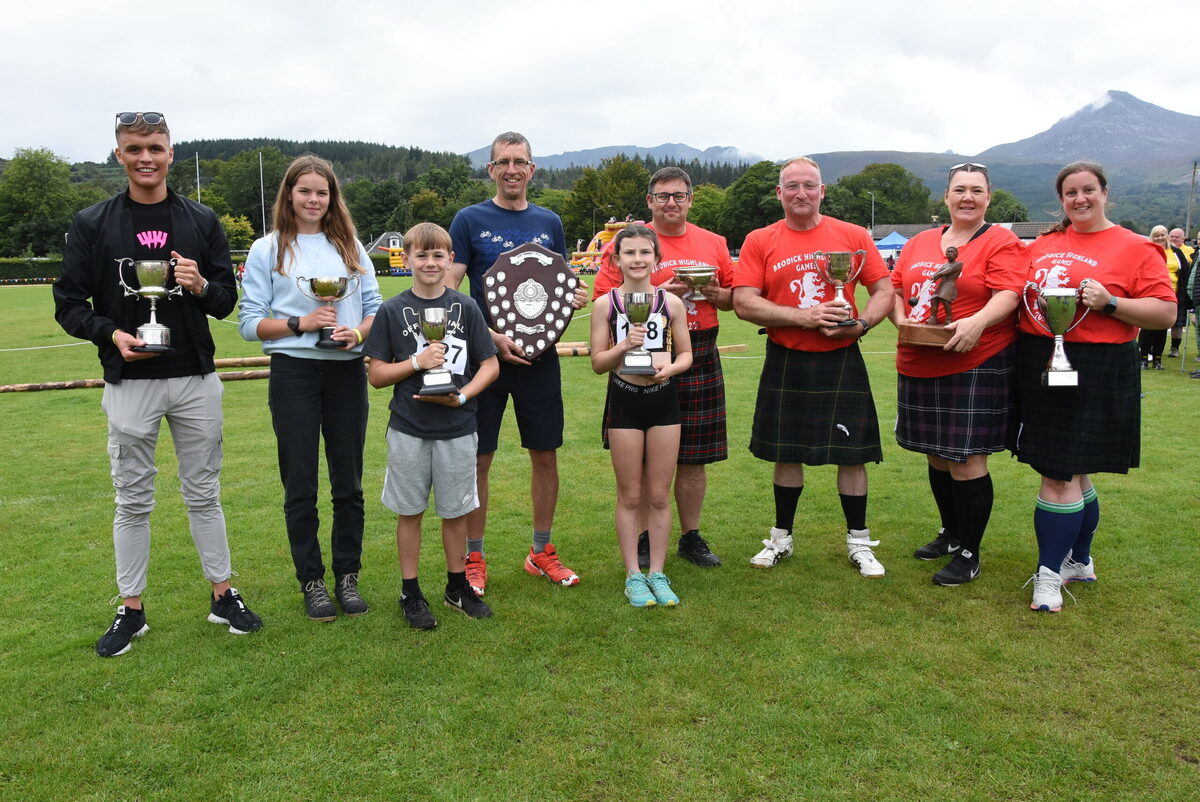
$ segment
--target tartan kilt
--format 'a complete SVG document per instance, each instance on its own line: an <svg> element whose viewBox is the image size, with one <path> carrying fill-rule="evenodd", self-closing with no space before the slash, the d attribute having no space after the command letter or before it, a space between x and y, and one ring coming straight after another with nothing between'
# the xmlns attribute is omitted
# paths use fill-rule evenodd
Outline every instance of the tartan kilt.
<svg viewBox="0 0 1200 802"><path fill-rule="evenodd" d="M807 465L855 465L882 461L878 421L864 361L857 343L828 352L810 352L790 349L768 340L756 405L750 444L751 453L760 459L776 463L801 463Z"/></svg>
<svg viewBox="0 0 1200 802"><path fill-rule="evenodd" d="M1141 382L1137 341L1118 344L1065 343L1067 357L1078 374L1079 384L1074 387L1043 387L1040 378L1051 356L1054 339L1021 333L1017 342L1014 423L1010 430L1011 447L1017 458L1048 478L1067 481L1074 475L1103 472L1124 474L1140 464L1140 404Z"/></svg>
<svg viewBox="0 0 1200 802"><path fill-rule="evenodd" d="M996 453L1008 447L1008 429L1012 414L1012 385L1014 365L1014 347L1010 345L973 369L938 377L914 377L898 374L896 437L898 444L905 449L962 463L971 455Z"/></svg>
<svg viewBox="0 0 1200 802"><path fill-rule="evenodd" d="M723 374L717 346L718 328L690 332L693 360L692 368L675 378L678 383L681 424L681 438L677 463L682 464L706 464L724 460L728 457L725 396Z"/></svg>

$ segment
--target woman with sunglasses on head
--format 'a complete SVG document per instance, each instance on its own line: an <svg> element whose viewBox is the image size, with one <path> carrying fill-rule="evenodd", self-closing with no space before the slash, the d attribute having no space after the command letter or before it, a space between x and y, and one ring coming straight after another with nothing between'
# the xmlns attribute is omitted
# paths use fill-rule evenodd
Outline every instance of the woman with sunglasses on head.
<svg viewBox="0 0 1200 802"><path fill-rule="evenodd" d="M1139 328L1165 329L1175 320L1176 304L1161 247L1107 219L1108 184L1103 168L1092 162L1075 162L1061 169L1055 185L1066 218L1032 243L1029 279L1041 288L1079 288L1078 299L1088 313L1065 336L1066 355L1078 377L1076 386L1045 386L1043 376L1054 346L1040 309L1021 316L1017 350L1017 421L1014 452L1042 476L1034 516L1039 553L1030 608L1036 611L1057 612L1062 607L1061 586L1070 581L1095 581L1096 575L1090 549L1100 516L1097 494L1089 475L1097 472L1126 473L1140 462L1140 380L1136 339Z"/></svg>
<svg viewBox="0 0 1200 802"><path fill-rule="evenodd" d="M364 509L361 480L368 409L366 374L361 349L381 300L373 265L359 240L330 163L310 154L296 158L286 171L274 205L273 232L254 242L247 258L239 316L240 331L245 340L263 340L263 351L272 356L268 395L284 492L284 512L291 552L309 618L316 621L332 621L338 614L324 583L325 568L318 536L319 520L317 508L320 439L324 437L332 504L331 554L336 596L346 615L361 615L369 611L357 588L363 539ZM297 280L322 277L347 279L354 287L335 305L318 302L301 290ZM321 343L318 332L331 327L333 343Z"/></svg>
<svg viewBox="0 0 1200 802"><path fill-rule="evenodd" d="M980 544L993 506L993 487L987 465L988 455L1006 448L1019 292L1026 279L1029 261L1025 246L1007 229L991 225L984 220L992 194L986 166L969 162L951 167L944 198L950 217L949 225L924 231L906 244L891 275L896 294L893 317L896 323L929 324L931 312L950 294L949 315L941 314L936 321L952 320L944 326L951 338L941 347L900 343L897 349L898 391L897 441L902 447L927 455L929 484L940 516L941 528L935 539L914 551L917 559L932 560L950 556L949 562L933 575L933 583L953 587L973 580L980 574ZM956 295L937 280L954 261L962 266L954 281Z"/></svg>

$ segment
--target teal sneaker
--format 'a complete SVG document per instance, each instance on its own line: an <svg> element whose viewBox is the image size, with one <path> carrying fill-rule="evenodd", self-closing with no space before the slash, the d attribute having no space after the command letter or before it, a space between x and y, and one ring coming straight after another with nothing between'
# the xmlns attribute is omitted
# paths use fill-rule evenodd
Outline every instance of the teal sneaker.
<svg viewBox="0 0 1200 802"><path fill-rule="evenodd" d="M647 577L640 573L636 573L626 578L624 593L632 606L640 608L655 606L657 604L655 596L647 581Z"/></svg>
<svg viewBox="0 0 1200 802"><path fill-rule="evenodd" d="M658 604L666 607L677 606L680 600L676 594L671 590L670 581L666 575L662 572L655 572L648 575L647 580L651 591Z"/></svg>

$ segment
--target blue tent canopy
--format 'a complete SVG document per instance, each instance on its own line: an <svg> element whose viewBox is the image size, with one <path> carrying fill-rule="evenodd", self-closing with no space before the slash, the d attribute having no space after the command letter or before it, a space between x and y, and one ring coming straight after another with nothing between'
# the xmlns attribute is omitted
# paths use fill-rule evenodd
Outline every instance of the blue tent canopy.
<svg viewBox="0 0 1200 802"><path fill-rule="evenodd" d="M895 231L893 231L882 239L876 242L877 249L881 251L900 251L908 239Z"/></svg>

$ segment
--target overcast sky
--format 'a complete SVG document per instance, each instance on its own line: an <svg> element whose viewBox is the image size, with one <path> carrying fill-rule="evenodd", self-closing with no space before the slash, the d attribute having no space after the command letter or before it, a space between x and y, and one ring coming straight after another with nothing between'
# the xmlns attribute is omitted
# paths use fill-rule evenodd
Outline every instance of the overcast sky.
<svg viewBox="0 0 1200 802"><path fill-rule="evenodd" d="M4 86L0 157L9 158L17 147L46 147L71 161L103 160L111 148L114 112L129 110L162 111L176 139L243 137L356 140L463 153L486 144L501 130L521 130L531 139L536 156L605 145L681 142L700 148L728 144L770 159L837 150L952 151L968 155L1034 134L1114 88L1178 112L1200 115L1200 53L1196 17L1178 2L1084 3L1038 0L998 2L784 2L780 0L581 3L569 0L504 4L462 0L333 3L304 0L112 3L46 0L8 7L0 34L0 77Z"/></svg>

